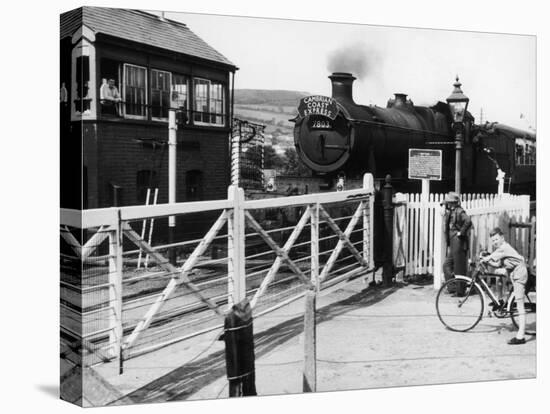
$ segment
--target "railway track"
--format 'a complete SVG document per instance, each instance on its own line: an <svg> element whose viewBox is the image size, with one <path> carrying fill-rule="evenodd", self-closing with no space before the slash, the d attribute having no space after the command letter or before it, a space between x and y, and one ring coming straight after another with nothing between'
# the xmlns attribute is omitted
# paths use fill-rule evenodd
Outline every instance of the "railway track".
<svg viewBox="0 0 550 414"><path fill-rule="evenodd" d="M109 319L111 310L109 306L107 272L100 274L99 269L83 277L81 286L71 283L70 275L62 276L61 287L64 292L61 307L62 337L66 343L78 341L80 334L97 349L105 348L109 342ZM188 291L182 285L176 291L133 347L132 356L143 352L162 339L181 338L220 327L224 322L202 302ZM170 274L153 269L147 272L128 271L124 273L123 280L125 293L123 299L123 335L127 336L133 331L149 307L160 294L170 279ZM288 268L283 266L254 310L257 315L281 303L300 297L303 293L303 285ZM200 288L204 295L223 308L227 306L227 275L222 264L213 269L199 265L190 279ZM247 297L251 298L257 291L272 261L257 261L247 263ZM301 271L309 271L309 262L300 264ZM345 270L350 266L343 261L338 268ZM330 287L330 278L323 286ZM102 362L101 357L96 359L95 363ZM83 333L78 327L84 327Z"/></svg>

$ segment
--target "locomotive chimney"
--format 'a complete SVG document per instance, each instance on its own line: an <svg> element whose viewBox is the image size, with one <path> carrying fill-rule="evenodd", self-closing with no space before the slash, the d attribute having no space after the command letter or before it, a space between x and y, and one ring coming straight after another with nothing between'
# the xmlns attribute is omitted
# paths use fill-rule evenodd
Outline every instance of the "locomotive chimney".
<svg viewBox="0 0 550 414"><path fill-rule="evenodd" d="M395 96L395 100L393 106L394 107L401 107L406 105L406 102L407 94L399 93L395 93L394 96Z"/></svg>
<svg viewBox="0 0 550 414"><path fill-rule="evenodd" d="M352 94L353 88L352 86L353 82L356 78L350 73L336 72L329 76L332 83L332 97L336 99L347 100L353 103L353 98Z"/></svg>

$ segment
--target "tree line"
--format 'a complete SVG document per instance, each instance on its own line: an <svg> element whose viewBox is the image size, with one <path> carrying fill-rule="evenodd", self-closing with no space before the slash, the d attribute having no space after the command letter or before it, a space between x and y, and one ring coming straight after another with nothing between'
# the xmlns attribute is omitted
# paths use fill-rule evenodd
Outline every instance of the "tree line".
<svg viewBox="0 0 550 414"><path fill-rule="evenodd" d="M312 175L311 170L302 163L294 147L290 147L286 148L283 154L279 154L272 146L266 145L264 148L264 169L274 169L283 175L307 177Z"/></svg>

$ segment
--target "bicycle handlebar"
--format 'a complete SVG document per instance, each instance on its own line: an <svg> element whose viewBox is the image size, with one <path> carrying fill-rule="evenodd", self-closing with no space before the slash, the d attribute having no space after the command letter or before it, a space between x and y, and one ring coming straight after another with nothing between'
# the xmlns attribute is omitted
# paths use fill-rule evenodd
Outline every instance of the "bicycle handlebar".
<svg viewBox="0 0 550 414"><path fill-rule="evenodd" d="M490 266L486 263L481 262L479 259L476 263L474 272L483 274L484 276L488 276L504 278L508 277L507 274L501 274L499 273L489 272L488 266Z"/></svg>

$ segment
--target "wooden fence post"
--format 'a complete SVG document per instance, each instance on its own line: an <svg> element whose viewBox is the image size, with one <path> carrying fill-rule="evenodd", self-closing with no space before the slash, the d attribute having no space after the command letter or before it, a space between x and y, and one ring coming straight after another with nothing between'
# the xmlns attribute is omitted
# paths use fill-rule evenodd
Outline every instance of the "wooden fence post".
<svg viewBox="0 0 550 414"><path fill-rule="evenodd" d="M531 225L529 235L529 259L528 263L530 271L535 272L536 268L536 216L532 216Z"/></svg>
<svg viewBox="0 0 550 414"><path fill-rule="evenodd" d="M391 185L391 175L387 174L385 180L385 184L382 190L383 199L384 221L384 243L383 248L384 252L383 275L382 273L383 285L384 287L388 287L392 285L393 281L393 219L394 209L392 197L393 197L393 188Z"/></svg>
<svg viewBox="0 0 550 414"><path fill-rule="evenodd" d="M363 258L369 265L369 267L373 267L373 226L372 226L374 202L374 182L373 175L367 172L363 177L363 189L372 193L368 201L363 203Z"/></svg>
<svg viewBox="0 0 550 414"><path fill-rule="evenodd" d="M522 205L523 203L522 210L522 214L524 218L525 219L529 218L530 214L530 196L528 195L523 195L522 198Z"/></svg>
<svg viewBox="0 0 550 414"><path fill-rule="evenodd" d="M240 302L245 298L246 294L245 259L245 233L246 227L244 213L244 190L232 184L228 189L228 199L233 202L233 213L229 214L228 225L228 308Z"/></svg>
<svg viewBox="0 0 550 414"><path fill-rule="evenodd" d="M123 336L122 321L122 279L123 273L122 240L121 223L119 222L116 229L109 231L109 305L110 309L109 326L109 340L110 346L109 351L109 355L115 358L119 357L120 353Z"/></svg>
<svg viewBox="0 0 550 414"><path fill-rule="evenodd" d="M317 292L319 289L319 204L318 203L310 205L310 221L311 233L310 237L311 251L311 280Z"/></svg>
<svg viewBox="0 0 550 414"><path fill-rule="evenodd" d="M316 392L316 325L315 321L316 307L316 298L317 294L314 289L308 289L305 294L304 330L304 361L303 384L303 392Z"/></svg>
<svg viewBox="0 0 550 414"><path fill-rule="evenodd" d="M428 244L428 207L430 187L430 180L424 178L422 181L421 203L420 240L421 245L420 252L421 268L420 272L424 274L427 270Z"/></svg>
<svg viewBox="0 0 550 414"><path fill-rule="evenodd" d="M446 246L444 238L443 219L443 213L440 208L435 208L434 226L434 289L439 290L442 284L443 275L442 268L444 259L446 252Z"/></svg>
<svg viewBox="0 0 550 414"><path fill-rule="evenodd" d="M369 237L368 245L369 255L368 259L369 267L374 269L374 204L375 200L374 179L372 174L368 173L364 175L363 184L363 188L371 193L368 203L368 218L364 216L363 224L364 228L368 223L368 239Z"/></svg>
<svg viewBox="0 0 550 414"><path fill-rule="evenodd" d="M428 251L429 249L428 257L429 259L428 273L434 274L434 241L435 229L434 225L435 221L435 215L437 214L439 205L436 202L436 194L431 193L429 199L429 214L430 212L429 221L430 231L429 236L429 240Z"/></svg>
<svg viewBox="0 0 550 414"><path fill-rule="evenodd" d="M304 323L304 360L303 383L303 392L316 392L316 299L320 284L319 269L319 215L320 207L318 203L309 207L311 212L310 216L311 236L311 281L314 287L306 291L305 298Z"/></svg>

